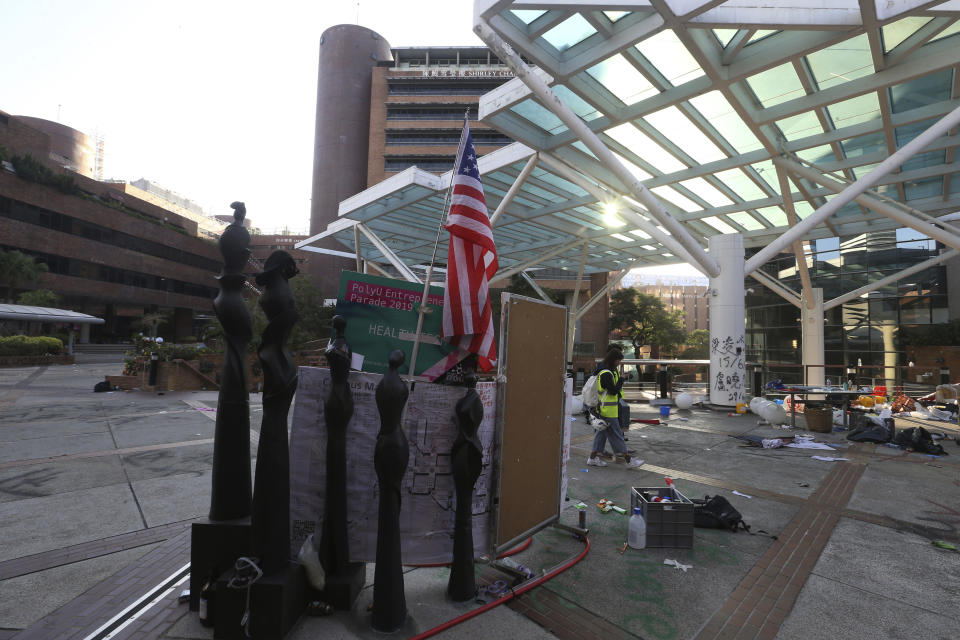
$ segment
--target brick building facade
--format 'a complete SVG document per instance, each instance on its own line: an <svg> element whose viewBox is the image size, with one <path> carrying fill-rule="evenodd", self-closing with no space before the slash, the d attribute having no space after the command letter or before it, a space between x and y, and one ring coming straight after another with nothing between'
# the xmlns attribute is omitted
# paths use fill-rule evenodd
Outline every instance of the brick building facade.
<svg viewBox="0 0 960 640"><path fill-rule="evenodd" d="M196 316L212 316L212 299L219 293L215 277L221 269L221 256L214 240L199 237L197 223L162 207L140 199L113 184L98 181L60 166L57 158L63 153L52 153L47 134L29 125L26 120L0 112L0 145L8 156L29 155L45 164L52 172L72 178L79 189L69 194L41 182L27 180L17 175L8 161L0 172L0 249L17 250L45 263L49 270L36 286L54 291L61 297L61 306L104 318L106 323L90 330L94 341L113 341L129 338L135 320L147 313L159 312L169 314L164 334L173 339L195 336L201 322Z"/></svg>

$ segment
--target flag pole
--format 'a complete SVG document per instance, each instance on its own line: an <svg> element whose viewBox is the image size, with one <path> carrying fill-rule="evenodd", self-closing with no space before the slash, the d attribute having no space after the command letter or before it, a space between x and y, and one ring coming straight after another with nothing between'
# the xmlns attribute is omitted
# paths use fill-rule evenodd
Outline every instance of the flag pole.
<svg viewBox="0 0 960 640"><path fill-rule="evenodd" d="M421 338L424 319L424 315L433 311L427 308L430 284L441 232L444 225L445 217L449 212L449 203L457 170L457 164L460 159L464 147L470 109L468 106L464 115L464 125L454 162L450 183L447 190L443 207L441 211L440 222L438 226L432 257L427 269L421 301L418 311L418 321L408 374L412 378L415 374L415 369Z"/></svg>

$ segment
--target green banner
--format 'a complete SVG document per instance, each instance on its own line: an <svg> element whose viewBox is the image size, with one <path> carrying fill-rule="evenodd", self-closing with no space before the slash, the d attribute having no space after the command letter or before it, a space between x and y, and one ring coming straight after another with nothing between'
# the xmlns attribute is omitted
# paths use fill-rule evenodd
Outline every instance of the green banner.
<svg viewBox="0 0 960 640"><path fill-rule="evenodd" d="M384 373L388 370L388 356L393 349L402 349L406 355L406 365L400 369L404 375L408 372L416 334L419 307L423 293L423 285L406 281L348 271L343 271L335 311L347 319L345 337L354 354L363 357L362 371ZM441 340L443 288L431 285L427 305L431 312L425 315L414 375L426 375L432 379L440 375L460 359L453 356L454 348Z"/></svg>

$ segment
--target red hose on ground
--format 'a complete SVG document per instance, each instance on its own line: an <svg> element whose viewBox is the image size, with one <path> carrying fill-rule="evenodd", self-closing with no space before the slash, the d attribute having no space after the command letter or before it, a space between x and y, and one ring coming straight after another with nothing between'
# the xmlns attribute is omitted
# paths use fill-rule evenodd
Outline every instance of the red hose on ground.
<svg viewBox="0 0 960 640"><path fill-rule="evenodd" d="M579 562L589 551L590 545L588 537L584 536L582 538L585 544L583 551L569 562L538 578L516 589L512 589L509 593L460 616L410 638L409 640L423 640L498 606L558 575Z"/></svg>

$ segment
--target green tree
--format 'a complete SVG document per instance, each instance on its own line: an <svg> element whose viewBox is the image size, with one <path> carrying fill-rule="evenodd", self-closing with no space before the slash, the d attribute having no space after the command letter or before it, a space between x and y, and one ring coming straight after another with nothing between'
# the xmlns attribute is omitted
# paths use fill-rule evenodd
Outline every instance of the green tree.
<svg viewBox="0 0 960 640"><path fill-rule="evenodd" d="M28 291L20 294L16 302L22 305L53 308L57 308L60 304L60 297L55 293L47 289L35 289L37 290Z"/></svg>
<svg viewBox="0 0 960 640"><path fill-rule="evenodd" d="M292 330L289 345L291 349L295 350L312 341L330 338L332 320L335 308L332 304L326 307L322 293L310 275L305 272L300 272L290 283L299 319Z"/></svg>
<svg viewBox="0 0 960 640"><path fill-rule="evenodd" d="M659 297L641 292L634 288L625 288L617 291L611 296L610 310L611 327L622 339L629 340L637 353L644 344L659 348L661 353L673 351L675 347L683 343L686 337L682 322L683 314L682 310L667 311Z"/></svg>
<svg viewBox="0 0 960 640"><path fill-rule="evenodd" d="M687 335L682 355L686 359L709 359L709 342L710 338L709 331L702 329L698 329Z"/></svg>
<svg viewBox="0 0 960 640"><path fill-rule="evenodd" d="M23 285L36 283L43 273L48 272L47 264L37 262L31 257L16 250L8 251L0 250L0 284L5 286L6 294L4 300L13 301L15 291Z"/></svg>

